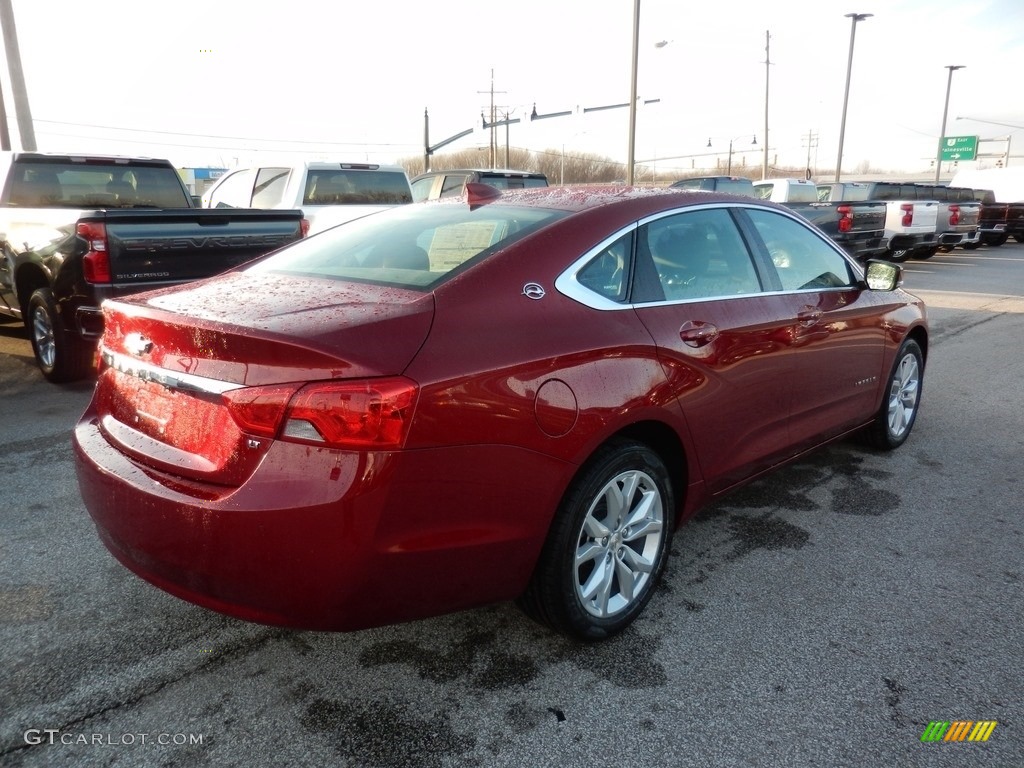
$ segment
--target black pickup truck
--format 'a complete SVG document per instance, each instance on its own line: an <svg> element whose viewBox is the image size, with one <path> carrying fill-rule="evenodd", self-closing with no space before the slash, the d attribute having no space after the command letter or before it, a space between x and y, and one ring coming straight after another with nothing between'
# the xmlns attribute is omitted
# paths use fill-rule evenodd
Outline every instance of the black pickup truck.
<svg viewBox="0 0 1024 768"><path fill-rule="evenodd" d="M101 303L105 299L208 277L248 261L302 237L305 230L301 210L206 210L194 208L187 190L169 160L5 152L0 154L0 317L25 322L37 361L45 377L54 383L88 376L93 366L96 343L102 333Z"/></svg>

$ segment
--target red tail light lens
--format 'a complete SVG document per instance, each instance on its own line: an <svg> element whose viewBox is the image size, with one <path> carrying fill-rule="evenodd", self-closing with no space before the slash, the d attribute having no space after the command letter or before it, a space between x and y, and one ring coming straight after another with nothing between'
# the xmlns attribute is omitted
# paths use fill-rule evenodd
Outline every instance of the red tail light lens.
<svg viewBox="0 0 1024 768"><path fill-rule="evenodd" d="M960 209L958 205L953 205L949 207L950 213L949 224L954 226L959 224L960 216Z"/></svg>
<svg viewBox="0 0 1024 768"><path fill-rule="evenodd" d="M845 233L851 231L853 223L853 212L851 207L846 205L841 205L837 207L837 211L840 215L840 219L838 223L838 232Z"/></svg>
<svg viewBox="0 0 1024 768"><path fill-rule="evenodd" d="M301 385L297 384L275 386L253 387L228 391L222 395L232 417L241 430L251 435L272 438L276 436L285 410L292 397Z"/></svg>
<svg viewBox="0 0 1024 768"><path fill-rule="evenodd" d="M902 226L906 227L913 225L913 204L909 203L901 204L901 210L903 211L902 222Z"/></svg>
<svg viewBox="0 0 1024 768"><path fill-rule="evenodd" d="M300 237L303 238L308 237L311 225L310 221L306 218L302 218L300 222Z"/></svg>
<svg viewBox="0 0 1024 768"><path fill-rule="evenodd" d="M243 431L257 436L276 437L281 440L344 449L395 449L403 446L410 425L417 392L417 386L407 378L396 377L355 381L315 383L298 389L299 385L287 385L248 388L230 391L223 396L233 418Z"/></svg>
<svg viewBox="0 0 1024 768"><path fill-rule="evenodd" d="M87 251L83 257L83 273L86 281L93 284L112 282L105 224L101 222L79 222L76 227L76 234L85 240L87 245Z"/></svg>

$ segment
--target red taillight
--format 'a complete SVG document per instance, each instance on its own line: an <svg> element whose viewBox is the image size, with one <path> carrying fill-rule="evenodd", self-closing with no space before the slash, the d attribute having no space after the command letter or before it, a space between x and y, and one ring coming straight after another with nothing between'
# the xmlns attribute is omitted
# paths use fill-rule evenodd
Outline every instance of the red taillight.
<svg viewBox="0 0 1024 768"><path fill-rule="evenodd" d="M252 435L272 438L276 436L282 417L291 398L301 385L297 384L261 387L252 387L228 391L222 396L232 417L241 430Z"/></svg>
<svg viewBox="0 0 1024 768"><path fill-rule="evenodd" d="M954 226L959 224L960 216L960 209L958 205L951 205L949 209L950 213L949 224Z"/></svg>
<svg viewBox="0 0 1024 768"><path fill-rule="evenodd" d="M901 204L901 210L903 211L902 222L902 226L907 227L913 225L913 204L909 203Z"/></svg>
<svg viewBox="0 0 1024 768"><path fill-rule="evenodd" d="M259 436L276 437L281 440L344 449L394 449L403 446L410 425L417 392L417 386L407 379L397 377L356 381L314 383L298 389L298 384L248 388L230 391L223 396L234 419L243 431Z"/></svg>
<svg viewBox="0 0 1024 768"><path fill-rule="evenodd" d="M76 227L76 233L86 241L87 251L83 257L83 273L86 281L93 284L112 282L105 224L101 222L79 222Z"/></svg>
<svg viewBox="0 0 1024 768"><path fill-rule="evenodd" d="M303 217L300 221L300 236L303 238L308 237L311 225L309 220Z"/></svg>
<svg viewBox="0 0 1024 768"><path fill-rule="evenodd" d="M840 219L838 223L838 232L845 233L851 231L853 223L853 212L851 207L846 205L841 205L837 207L837 211L840 215Z"/></svg>

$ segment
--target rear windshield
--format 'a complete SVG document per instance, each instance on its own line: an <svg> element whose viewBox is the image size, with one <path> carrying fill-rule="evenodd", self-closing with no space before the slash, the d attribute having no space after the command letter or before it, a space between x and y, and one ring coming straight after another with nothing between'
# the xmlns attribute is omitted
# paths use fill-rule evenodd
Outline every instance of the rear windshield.
<svg viewBox="0 0 1024 768"><path fill-rule="evenodd" d="M36 161L17 162L12 169L7 205L12 207L33 208L130 208L136 207L187 208L191 205L176 171L170 167L138 166L89 160L85 162L58 162Z"/></svg>
<svg viewBox="0 0 1024 768"><path fill-rule="evenodd" d="M546 177L518 177L512 176L481 174L480 181L492 187L504 190L509 189L517 189L547 187L548 185Z"/></svg>
<svg viewBox="0 0 1024 768"><path fill-rule="evenodd" d="M334 169L326 170L312 170L308 172L303 198L303 205L345 205L368 204L382 205L412 203L412 196L408 179L404 173L391 171Z"/></svg>
<svg viewBox="0 0 1024 768"><path fill-rule="evenodd" d="M566 214L562 211L494 205L476 206L445 204L426 204L414 206L404 206L355 220L296 243L252 265L248 270L259 273L274 272L334 279L373 282L412 288L430 288L477 262Z"/></svg>

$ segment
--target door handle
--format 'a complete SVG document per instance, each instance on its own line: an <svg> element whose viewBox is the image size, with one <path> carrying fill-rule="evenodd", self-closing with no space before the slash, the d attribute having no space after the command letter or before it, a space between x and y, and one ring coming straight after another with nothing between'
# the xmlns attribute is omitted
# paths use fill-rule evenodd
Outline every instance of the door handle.
<svg viewBox="0 0 1024 768"><path fill-rule="evenodd" d="M688 346L698 348L706 345L713 341L719 334L719 329L713 324L702 321L689 321L682 325L679 331L679 335L682 341Z"/></svg>
<svg viewBox="0 0 1024 768"><path fill-rule="evenodd" d="M801 326L808 327L815 325L820 321L823 315L823 311L817 307L806 306L797 313L797 321Z"/></svg>

